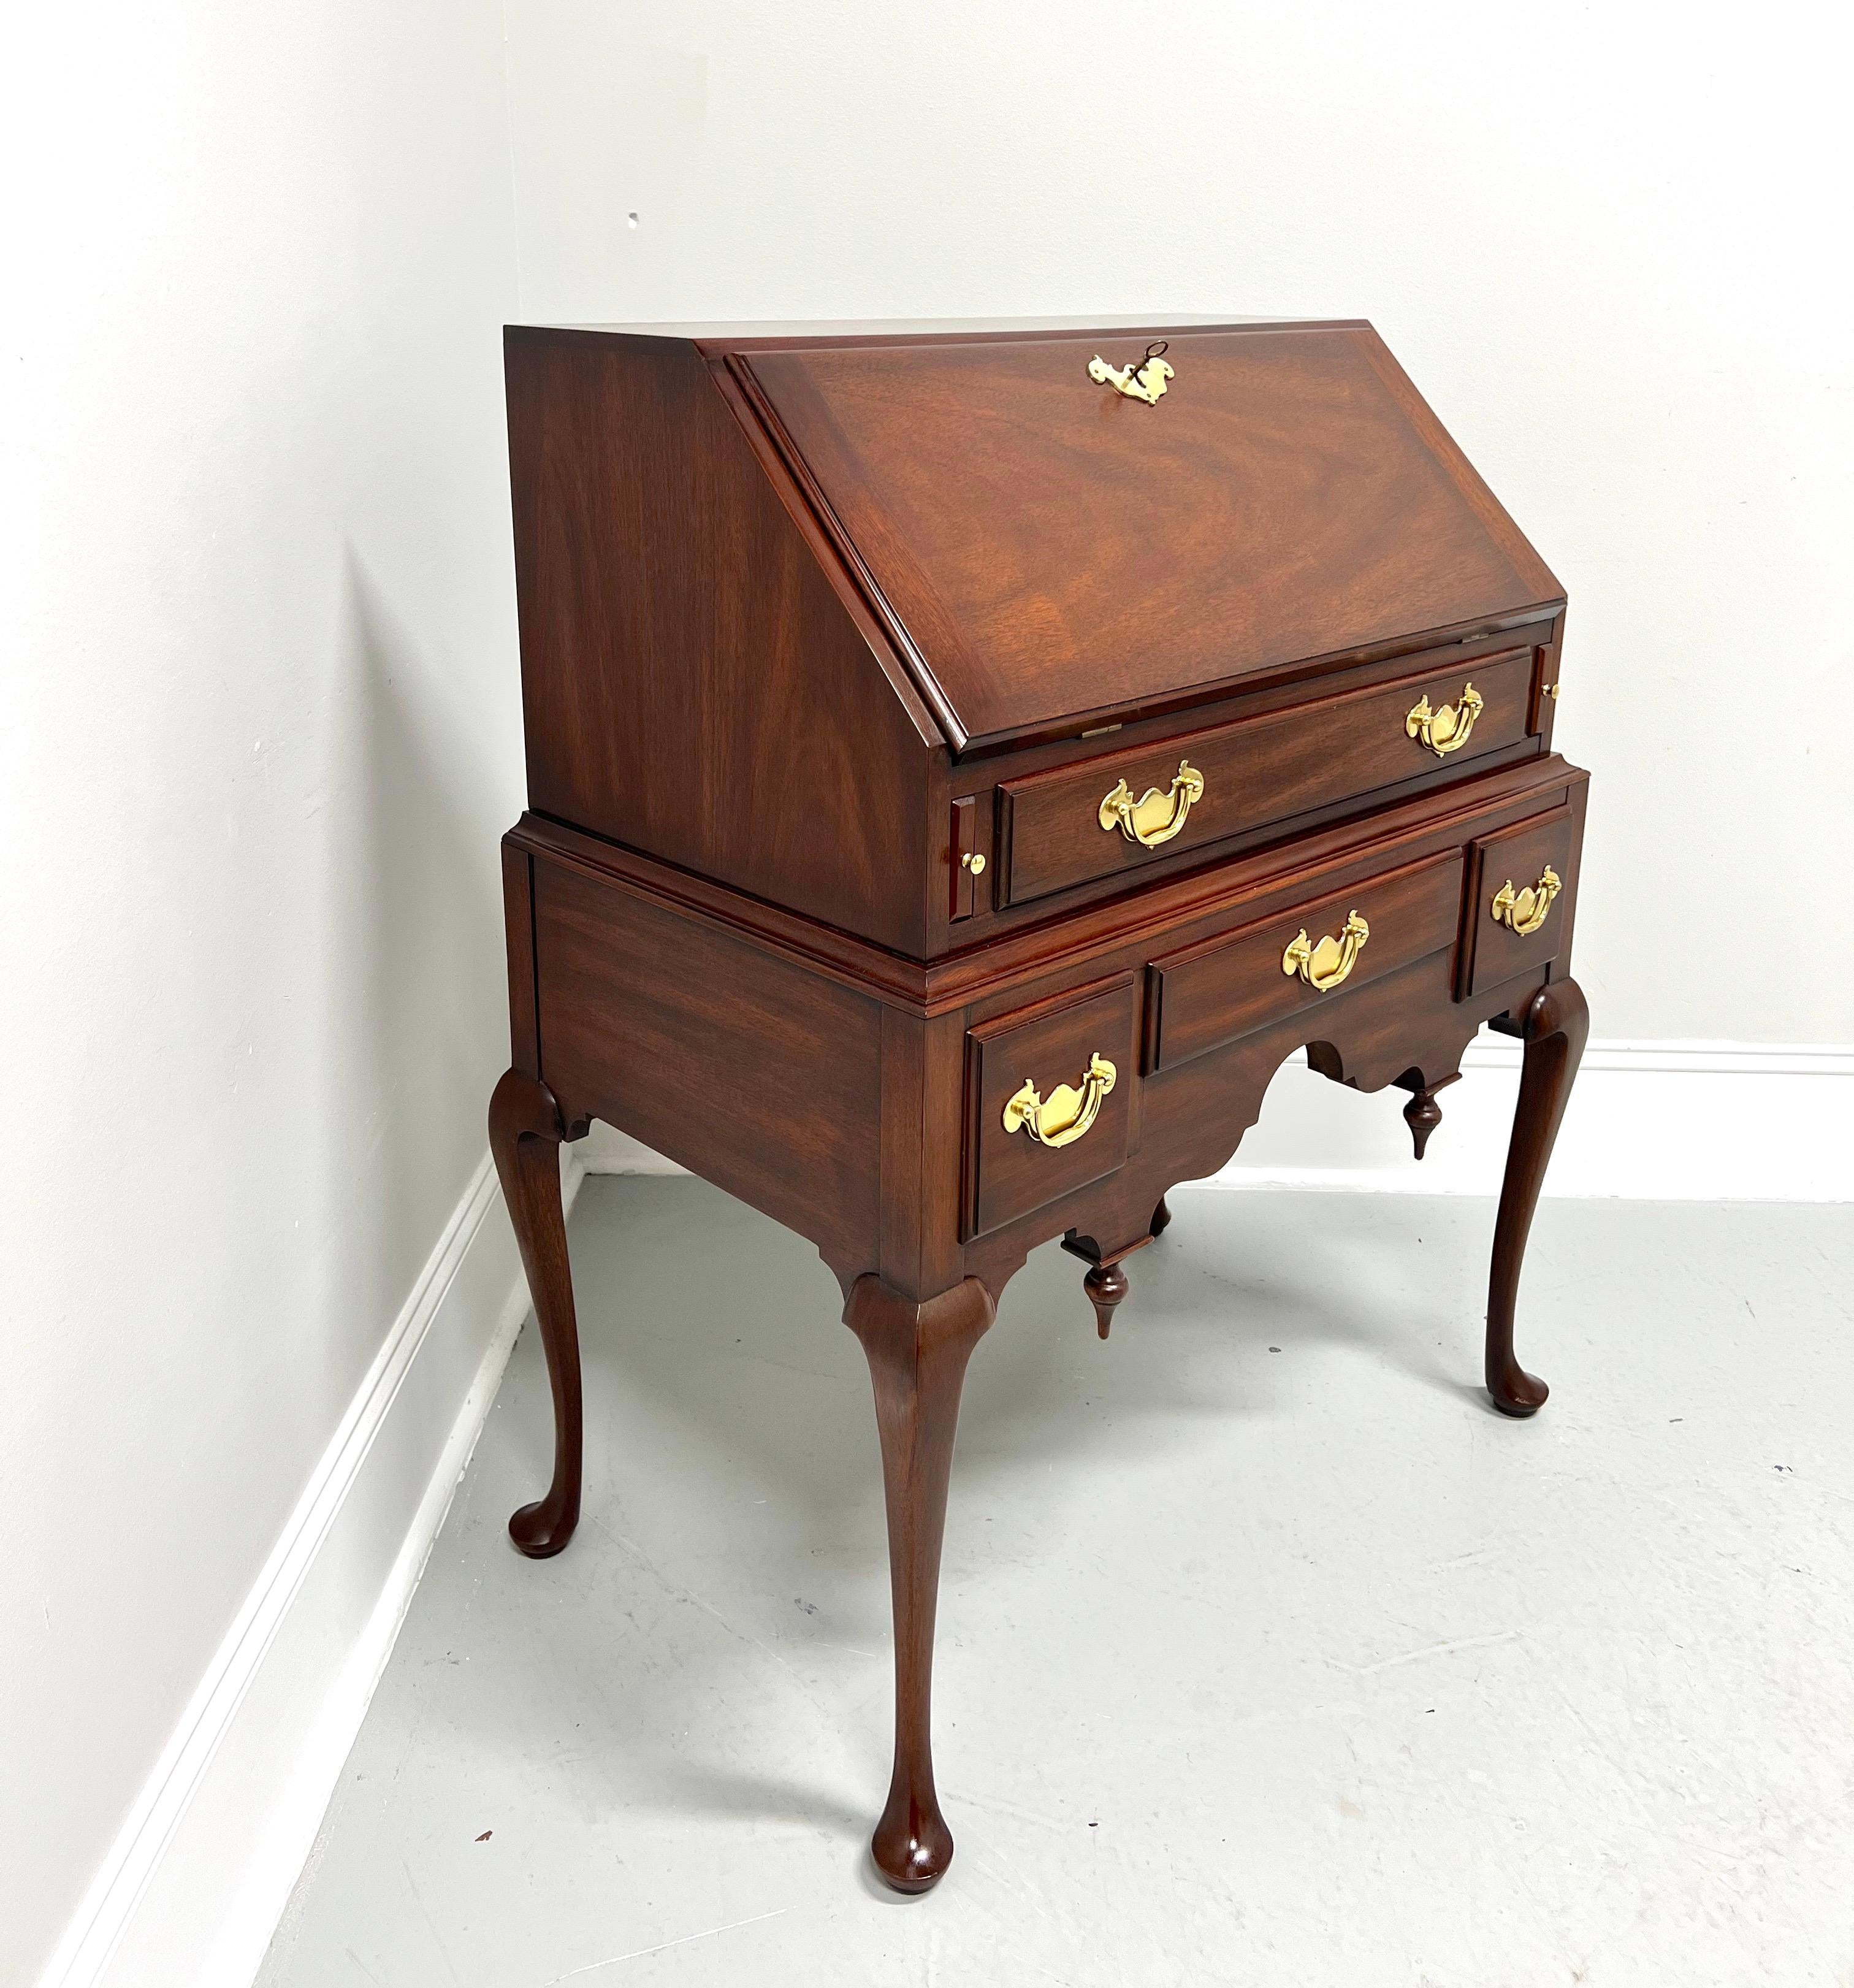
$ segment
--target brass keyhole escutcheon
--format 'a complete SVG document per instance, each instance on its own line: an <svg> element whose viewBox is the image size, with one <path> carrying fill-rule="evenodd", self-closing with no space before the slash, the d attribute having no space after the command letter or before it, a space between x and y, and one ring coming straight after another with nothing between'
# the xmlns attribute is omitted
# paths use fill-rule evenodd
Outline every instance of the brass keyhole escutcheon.
<svg viewBox="0 0 1854 1988"><path fill-rule="evenodd" d="M1168 348L1168 341L1160 340L1148 346L1144 358L1138 365L1119 367L1109 364L1098 353L1091 359L1087 369L1089 377L1096 383L1110 385L1119 395L1153 405L1166 393L1169 381L1175 376L1174 370L1163 356Z"/></svg>

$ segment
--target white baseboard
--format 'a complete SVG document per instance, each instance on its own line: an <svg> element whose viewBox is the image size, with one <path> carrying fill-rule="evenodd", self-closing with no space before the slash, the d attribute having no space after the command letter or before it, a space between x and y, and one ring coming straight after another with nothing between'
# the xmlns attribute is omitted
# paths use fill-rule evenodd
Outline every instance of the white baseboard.
<svg viewBox="0 0 1854 1988"><path fill-rule="evenodd" d="M84 1898L41 1980L41 1988L248 1988L299 1873L456 1486L469 1459L529 1305L512 1229L486 1154ZM569 1158L562 1183L569 1205L583 1170Z"/></svg>
<svg viewBox="0 0 1854 1988"><path fill-rule="evenodd" d="M1842 1129L1854 1098L1854 1048L1615 1041L1589 1044L1555 1148L1544 1190L1551 1197L1814 1202L1854 1200L1854 1151ZM1260 1122L1216 1185L1484 1195L1498 1192L1508 1141L1522 1050L1512 1039L1484 1033L1464 1057L1461 1080L1439 1094L1445 1117L1422 1164L1413 1164L1396 1090L1366 1097L1329 1083L1297 1060L1277 1075Z"/></svg>
<svg viewBox="0 0 1854 1988"><path fill-rule="evenodd" d="M1846 1130L1854 1107L1854 1047L1610 1040L1589 1044L1547 1178L1545 1193L1554 1197L1854 1202L1854 1144ZM1445 1119L1420 1166L1413 1164L1398 1090L1364 1097L1325 1081L1297 1057L1276 1075L1259 1121L1229 1165L1207 1185L1221 1187L1491 1195L1498 1192L1510 1130L1521 1050L1516 1041L1484 1032L1464 1057L1463 1080L1440 1094ZM582 1149L588 1172L673 1173L680 1170L626 1136L598 1125Z"/></svg>

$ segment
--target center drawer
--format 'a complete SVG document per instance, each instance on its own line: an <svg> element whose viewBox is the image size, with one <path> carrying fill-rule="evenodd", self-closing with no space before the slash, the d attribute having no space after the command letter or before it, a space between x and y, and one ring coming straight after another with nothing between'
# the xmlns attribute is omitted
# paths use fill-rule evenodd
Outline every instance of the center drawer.
<svg viewBox="0 0 1854 1988"><path fill-rule="evenodd" d="M1525 739L1531 732L1534 651L1528 647L1459 662L1186 735L1121 756L1109 755L1010 782L1002 787L1005 903L1014 905L1448 768L1462 768Z"/></svg>
<svg viewBox="0 0 1854 1988"><path fill-rule="evenodd" d="M1150 969L1148 1070L1168 1070L1297 1010L1305 1010L1311 1025L1322 1007L1346 988L1360 986L1436 952L1453 950L1461 926L1464 853L1453 849L1153 960Z"/></svg>

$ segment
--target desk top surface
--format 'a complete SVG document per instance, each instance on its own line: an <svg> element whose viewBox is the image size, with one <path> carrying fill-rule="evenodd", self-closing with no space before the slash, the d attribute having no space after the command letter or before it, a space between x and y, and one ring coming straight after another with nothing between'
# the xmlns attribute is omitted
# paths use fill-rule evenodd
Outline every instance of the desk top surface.
<svg viewBox="0 0 1854 1988"><path fill-rule="evenodd" d="M1005 336L1045 331L1059 332L1143 328L1154 324L1174 327L1258 325L1296 322L1281 316L1221 314L1145 313L1065 316L959 316L856 320L698 320L563 325L545 329L582 331L616 336L688 340L732 347L746 341L767 340L869 339L943 336Z"/></svg>

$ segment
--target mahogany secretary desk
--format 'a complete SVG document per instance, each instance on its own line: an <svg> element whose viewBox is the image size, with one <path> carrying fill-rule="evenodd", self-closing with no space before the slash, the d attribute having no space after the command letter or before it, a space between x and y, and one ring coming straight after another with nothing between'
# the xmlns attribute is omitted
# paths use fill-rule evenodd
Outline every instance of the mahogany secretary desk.
<svg viewBox="0 0 1854 1988"><path fill-rule="evenodd" d="M581 1486L580 1368L558 1169L558 1147L603 1118L811 1239L839 1279L872 1371L886 1490L895 1633L894 1773L872 1850L891 1885L924 1891L951 1859L930 1759L930 1681L944 1508L964 1370L1026 1253L1054 1236L1076 1254L1103 1337L1134 1256L1167 1225L1166 1190L1227 1162L1289 1055L1365 1092L1399 1086L1419 1159L1466 1046L1485 1023L1524 1039L1523 1075L1493 1245L1484 1372L1497 1406L1527 1416L1547 1395L1513 1354L1514 1305L1529 1222L1588 1027L1569 961L1587 777L1552 751L1564 593L1366 323L1174 322L1130 326L509 329L505 353L529 806L503 844L512 1053L489 1124L545 1348L557 1422L552 1483L509 1522L524 1554L558 1553L576 1526Z"/></svg>

